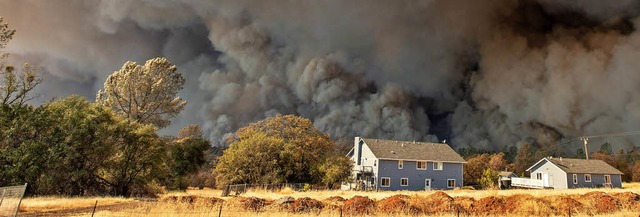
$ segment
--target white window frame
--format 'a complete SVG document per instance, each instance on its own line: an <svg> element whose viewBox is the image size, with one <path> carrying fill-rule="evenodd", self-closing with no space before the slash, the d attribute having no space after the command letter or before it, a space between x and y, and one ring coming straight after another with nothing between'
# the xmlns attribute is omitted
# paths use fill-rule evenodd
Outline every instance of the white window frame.
<svg viewBox="0 0 640 217"><path fill-rule="evenodd" d="M591 174L584 174L584 178L585 182L592 182L592 179Z"/></svg>
<svg viewBox="0 0 640 217"><path fill-rule="evenodd" d="M408 186L408 178L401 178L400 182L400 186ZM403 184L403 181L406 180L406 184Z"/></svg>
<svg viewBox="0 0 640 217"><path fill-rule="evenodd" d="M416 169L419 170L426 170L427 168L427 162L425 161L417 161L416 164ZM423 164L424 166L425 167L420 167L420 164Z"/></svg>
<svg viewBox="0 0 640 217"><path fill-rule="evenodd" d="M433 170L443 170L443 162L433 162Z"/></svg>
<svg viewBox="0 0 640 217"><path fill-rule="evenodd" d="M536 173L536 179L538 180L542 180L542 173Z"/></svg>
<svg viewBox="0 0 640 217"><path fill-rule="evenodd" d="M391 185L390 181L391 181L390 177L381 177L381 179L380 186L383 187L390 187L390 183ZM384 183L385 181L383 180L387 180L387 185L384 185Z"/></svg>
<svg viewBox="0 0 640 217"><path fill-rule="evenodd" d="M455 184L456 180L454 179L447 179L447 188L455 188ZM449 185L450 181L453 181L453 185Z"/></svg>
<svg viewBox="0 0 640 217"><path fill-rule="evenodd" d="M399 160L398 163L398 169L403 169L403 160Z"/></svg>
<svg viewBox="0 0 640 217"><path fill-rule="evenodd" d="M604 184L611 184L611 179L610 175L604 175Z"/></svg>
<svg viewBox="0 0 640 217"><path fill-rule="evenodd" d="M578 181L577 174L573 174L573 184L578 184Z"/></svg>

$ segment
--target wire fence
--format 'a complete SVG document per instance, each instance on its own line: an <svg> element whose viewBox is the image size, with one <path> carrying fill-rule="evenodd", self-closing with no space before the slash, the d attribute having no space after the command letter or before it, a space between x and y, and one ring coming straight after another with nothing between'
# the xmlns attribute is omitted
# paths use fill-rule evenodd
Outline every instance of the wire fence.
<svg viewBox="0 0 640 217"><path fill-rule="evenodd" d="M24 185L16 186L0 187L0 216L16 216L18 211L19 206L26 190L27 184Z"/></svg>
<svg viewBox="0 0 640 217"><path fill-rule="evenodd" d="M317 185L313 185L308 183L277 183L273 184L239 184L229 185L225 186L222 192L221 196L226 197L231 195L236 196L240 195L244 193L250 189L257 189L271 191L278 191L287 188L297 191L319 190L323 190L327 189L326 186Z"/></svg>

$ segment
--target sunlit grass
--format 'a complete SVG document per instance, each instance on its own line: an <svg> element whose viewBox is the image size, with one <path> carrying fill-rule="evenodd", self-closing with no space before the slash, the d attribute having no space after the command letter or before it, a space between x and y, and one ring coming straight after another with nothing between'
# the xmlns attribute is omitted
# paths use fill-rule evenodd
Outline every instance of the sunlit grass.
<svg viewBox="0 0 640 217"><path fill-rule="evenodd" d="M108 205L126 202L131 202L135 200L129 198L115 197L28 197L23 199L20 205L20 212L39 212L59 210L74 209L80 208L93 207L98 201L98 205Z"/></svg>
<svg viewBox="0 0 640 217"><path fill-rule="evenodd" d="M122 208L121 210L102 210L98 209L95 216L152 216L156 217L169 216L217 216L220 209L220 203L214 204L202 202L189 203L175 202L142 202L135 206ZM286 188L280 191L250 190L240 196L245 197L255 197L276 200L285 196L296 198L308 197L321 200L334 196L338 196L348 199L356 195L368 197L378 201L397 194L402 194L420 199L428 196L438 191L388 191L372 192L350 191L315 191L299 192ZM452 197L464 196L479 199L490 196L508 196L522 194L527 194L539 198L564 195L580 195L590 192L598 191L607 193L632 192L640 195L640 183L623 183L623 189L593 188L588 188L557 190L548 189L544 190L515 189L511 190L468 190L456 189L443 192ZM99 206L104 205L133 202L133 199L114 197L91 197L87 198L77 197L66 198L62 197L35 197L24 199L19 211L32 213L93 207L97 199ZM318 213L310 213L296 214L281 210L276 206L267 206L259 212L246 211L239 205L235 197L225 197L222 206L222 216L231 216L235 217L254 216L341 216L338 210L324 209ZM186 191L167 192L159 197L164 198L172 196L192 196L221 198L221 190L211 189L190 189ZM599 215L592 215L595 213L576 213L571 216L638 216L638 212L624 209L618 212ZM530 205L526 202L521 205L531 208L530 212L545 215L550 211L542 209L534 210L539 206L533 199ZM395 214L392 216L416 216L408 214ZM456 215L444 213L436 216L454 216ZM86 216L86 213L80 213L75 216ZM377 213L381 216L388 216L385 214Z"/></svg>

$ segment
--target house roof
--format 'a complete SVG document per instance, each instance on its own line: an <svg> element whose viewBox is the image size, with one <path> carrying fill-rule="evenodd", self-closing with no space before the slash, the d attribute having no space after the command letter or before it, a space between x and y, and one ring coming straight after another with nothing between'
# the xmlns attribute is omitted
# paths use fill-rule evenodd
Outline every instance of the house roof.
<svg viewBox="0 0 640 217"><path fill-rule="evenodd" d="M463 163L466 161L447 144L418 142L385 140L362 138L377 158L382 159L414 160L420 161L432 161L455 162Z"/></svg>
<svg viewBox="0 0 640 217"><path fill-rule="evenodd" d="M601 160L595 160L591 159L589 160L583 159L561 158L551 158L545 158L532 166L531 168L540 163L541 161L546 160L552 163L562 170L568 173L591 174L624 174L618 170L605 162Z"/></svg>

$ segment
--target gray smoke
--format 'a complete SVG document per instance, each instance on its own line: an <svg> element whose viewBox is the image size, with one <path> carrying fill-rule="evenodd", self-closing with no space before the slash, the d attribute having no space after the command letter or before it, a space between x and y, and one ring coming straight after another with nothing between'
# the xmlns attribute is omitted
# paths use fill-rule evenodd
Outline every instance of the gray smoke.
<svg viewBox="0 0 640 217"><path fill-rule="evenodd" d="M636 130L640 128L640 99L634 96L640 87L640 64L634 60L640 57L640 37L637 32L640 1L554 0L436 1L432 0L398 1L265 1L231 0L202 1L190 0L113 0L95 1L29 0L17 1L1 0L0 13L18 32L6 51L12 54L11 61L29 61L45 67L47 77L41 88L42 100L76 93L92 98L107 76L128 60L141 61L157 56L167 56L187 78L187 85L180 95L190 102L187 107L163 133L170 134L191 123L201 124L211 140L221 146L224 136L251 122L277 114L297 114L311 119L316 127L335 138L356 136L423 141L447 140L456 147L472 147L496 150L526 142L549 146L560 139L584 135ZM632 145L640 142L629 139L624 145Z"/></svg>

